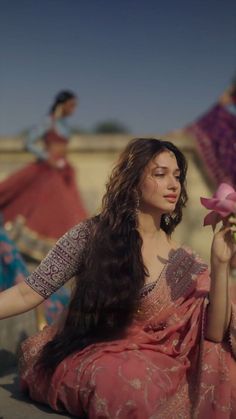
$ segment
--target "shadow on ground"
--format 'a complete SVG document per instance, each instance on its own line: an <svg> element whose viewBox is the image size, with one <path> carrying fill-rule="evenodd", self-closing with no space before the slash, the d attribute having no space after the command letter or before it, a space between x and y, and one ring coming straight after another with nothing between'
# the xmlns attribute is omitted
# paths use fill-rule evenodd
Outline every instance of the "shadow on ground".
<svg viewBox="0 0 236 419"><path fill-rule="evenodd" d="M19 381L16 368L9 370L6 375L0 377L0 419L43 419L52 419L75 418L66 414L61 414L53 411L48 407L38 403L34 403L26 396L22 394L19 390ZM85 419L84 417L79 419Z"/></svg>

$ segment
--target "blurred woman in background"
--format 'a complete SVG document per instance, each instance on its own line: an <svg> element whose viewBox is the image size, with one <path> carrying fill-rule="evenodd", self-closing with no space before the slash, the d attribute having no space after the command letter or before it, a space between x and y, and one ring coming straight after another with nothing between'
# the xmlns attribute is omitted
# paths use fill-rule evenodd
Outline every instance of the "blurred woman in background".
<svg viewBox="0 0 236 419"><path fill-rule="evenodd" d="M70 135L70 130L66 119L73 114L77 105L77 99L75 93L68 91L62 91L57 94L48 114L43 122L29 132L25 148L35 155L37 160L18 171L0 183L0 208L6 222L6 226L17 243L21 251L37 260L41 260L58 238L74 225L82 220L87 216L86 211L76 184L75 174L73 169L67 160L67 154ZM38 140L42 141L42 147L37 144Z"/></svg>

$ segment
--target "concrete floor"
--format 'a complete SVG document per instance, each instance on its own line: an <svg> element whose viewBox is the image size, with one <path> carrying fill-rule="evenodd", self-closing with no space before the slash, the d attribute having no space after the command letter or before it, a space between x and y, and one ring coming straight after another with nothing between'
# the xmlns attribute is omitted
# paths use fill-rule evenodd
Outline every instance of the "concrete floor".
<svg viewBox="0 0 236 419"><path fill-rule="evenodd" d="M0 377L0 419L59 419L72 418L71 416L60 414L54 412L48 408L46 406L34 403L20 393L18 387L18 382L16 369L12 369L4 375Z"/></svg>

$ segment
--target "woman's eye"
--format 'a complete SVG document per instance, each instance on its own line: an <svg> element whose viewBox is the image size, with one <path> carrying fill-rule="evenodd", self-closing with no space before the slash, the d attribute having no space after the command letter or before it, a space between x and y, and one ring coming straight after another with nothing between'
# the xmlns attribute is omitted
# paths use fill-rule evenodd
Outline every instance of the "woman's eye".
<svg viewBox="0 0 236 419"><path fill-rule="evenodd" d="M154 176L159 177L163 177L164 175L164 173L155 173Z"/></svg>
<svg viewBox="0 0 236 419"><path fill-rule="evenodd" d="M179 182L180 180L180 176L175 176L175 177Z"/></svg>

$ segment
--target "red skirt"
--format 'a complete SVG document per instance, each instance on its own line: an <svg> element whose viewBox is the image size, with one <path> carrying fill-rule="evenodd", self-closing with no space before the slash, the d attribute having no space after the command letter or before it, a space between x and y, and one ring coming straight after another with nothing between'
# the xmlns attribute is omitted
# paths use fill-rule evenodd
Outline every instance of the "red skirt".
<svg viewBox="0 0 236 419"><path fill-rule="evenodd" d="M9 225L20 217L24 222L24 228L35 237L48 239L52 241L62 236L67 230L87 217L86 211L76 185L75 176L73 168L67 163L63 169L52 168L47 162L34 162L9 177L4 181L0 183L0 210L3 214L5 222Z"/></svg>

